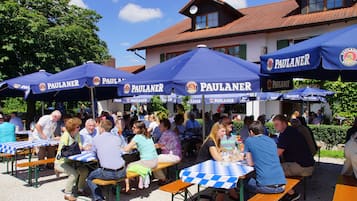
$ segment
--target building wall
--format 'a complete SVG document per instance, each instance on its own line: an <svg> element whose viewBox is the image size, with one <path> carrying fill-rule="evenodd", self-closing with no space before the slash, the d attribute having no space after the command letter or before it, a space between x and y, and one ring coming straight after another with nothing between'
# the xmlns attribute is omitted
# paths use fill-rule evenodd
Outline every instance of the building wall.
<svg viewBox="0 0 357 201"><path fill-rule="evenodd" d="M241 44L247 44L247 60L253 62L260 62L260 56L265 54L265 48L268 54L277 50L277 41L289 39L292 45L294 40L299 40L308 38L351 25L357 23L357 20L344 23L336 23L328 25L323 25L314 27L310 27L293 30L282 31L271 33L267 33L257 34L220 39L202 41L200 42L193 42L156 48L149 48L146 52L146 66L149 68L160 63L160 54L187 51L193 49L200 44L204 44L210 47L216 47L229 46ZM266 114L268 119L272 115L282 113L281 103L277 101L259 102L255 101L253 102L247 103L247 115L253 115L256 117L261 114Z"/></svg>

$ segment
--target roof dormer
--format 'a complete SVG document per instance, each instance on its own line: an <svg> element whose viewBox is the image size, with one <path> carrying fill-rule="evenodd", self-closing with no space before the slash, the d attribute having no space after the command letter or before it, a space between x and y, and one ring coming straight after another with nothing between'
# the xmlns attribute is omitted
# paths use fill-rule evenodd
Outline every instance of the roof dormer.
<svg viewBox="0 0 357 201"><path fill-rule="evenodd" d="M351 7L355 2L356 4L356 0L296 0L301 10L301 13L304 14L310 13L319 12L336 9L348 7Z"/></svg>
<svg viewBox="0 0 357 201"><path fill-rule="evenodd" d="M225 25L238 19L243 16L238 10L234 8L223 0L192 0L186 4L179 12L187 17L191 18L191 23L192 31L196 30L200 30L210 28L220 27Z"/></svg>

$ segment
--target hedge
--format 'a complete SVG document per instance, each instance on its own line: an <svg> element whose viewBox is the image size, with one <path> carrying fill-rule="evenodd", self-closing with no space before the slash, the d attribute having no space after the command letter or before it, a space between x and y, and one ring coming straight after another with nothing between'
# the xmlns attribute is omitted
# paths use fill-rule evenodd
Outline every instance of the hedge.
<svg viewBox="0 0 357 201"><path fill-rule="evenodd" d="M345 142L345 138L347 131L349 127L345 126L325 125L309 125L314 135L316 141L321 141L325 143L326 143L328 149L329 149L339 144L344 144ZM270 133L274 134L276 132L274 128L272 123L267 123L266 125ZM235 129L238 131L243 127L243 122L234 122Z"/></svg>

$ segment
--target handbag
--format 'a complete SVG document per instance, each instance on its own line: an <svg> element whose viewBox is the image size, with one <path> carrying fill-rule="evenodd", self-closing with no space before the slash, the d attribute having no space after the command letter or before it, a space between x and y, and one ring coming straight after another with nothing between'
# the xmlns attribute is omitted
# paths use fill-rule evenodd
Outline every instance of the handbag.
<svg viewBox="0 0 357 201"><path fill-rule="evenodd" d="M80 154L81 152L79 145L77 142L74 142L70 145L63 145L61 151L61 157L68 157L73 155Z"/></svg>

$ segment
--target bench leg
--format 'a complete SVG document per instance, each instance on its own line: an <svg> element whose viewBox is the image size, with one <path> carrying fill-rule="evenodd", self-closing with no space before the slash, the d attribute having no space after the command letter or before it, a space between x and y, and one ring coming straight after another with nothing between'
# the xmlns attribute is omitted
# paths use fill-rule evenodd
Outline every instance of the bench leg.
<svg viewBox="0 0 357 201"><path fill-rule="evenodd" d="M116 186L116 196L115 194L116 198L116 201L120 201L120 195L121 185L120 187L119 182Z"/></svg>
<svg viewBox="0 0 357 201"><path fill-rule="evenodd" d="M37 189L38 185L38 181L39 167L37 166L35 166L35 186Z"/></svg>
<svg viewBox="0 0 357 201"><path fill-rule="evenodd" d="M303 195L303 199L306 200L306 191L307 181L307 177L303 177L303 188L304 188L303 192L304 190Z"/></svg>
<svg viewBox="0 0 357 201"><path fill-rule="evenodd" d="M240 201L244 201L244 183L243 179L239 179L240 187Z"/></svg>
<svg viewBox="0 0 357 201"><path fill-rule="evenodd" d="M28 184L31 185L32 185L32 178L33 170L31 166L29 166L28 169Z"/></svg>

